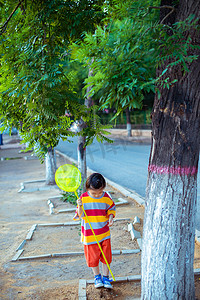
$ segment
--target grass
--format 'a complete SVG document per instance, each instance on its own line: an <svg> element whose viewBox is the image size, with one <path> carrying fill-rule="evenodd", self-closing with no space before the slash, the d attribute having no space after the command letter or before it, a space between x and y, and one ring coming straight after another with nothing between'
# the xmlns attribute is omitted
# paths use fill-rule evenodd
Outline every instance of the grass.
<svg viewBox="0 0 200 300"><path fill-rule="evenodd" d="M63 192L62 194L62 198L61 198L63 202L68 202L74 205L78 204L77 203L77 199L76 195L72 192Z"/></svg>

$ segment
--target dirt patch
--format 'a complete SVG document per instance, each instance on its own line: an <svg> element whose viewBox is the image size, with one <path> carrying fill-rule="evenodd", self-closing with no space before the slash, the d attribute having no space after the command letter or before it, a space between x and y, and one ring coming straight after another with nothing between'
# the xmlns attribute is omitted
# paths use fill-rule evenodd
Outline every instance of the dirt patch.
<svg viewBox="0 0 200 300"><path fill-rule="evenodd" d="M53 300L57 299L62 300L77 300L78 298L78 291L76 286L65 286L67 287L59 288L51 288L44 291L36 292L38 293L33 294L31 299L49 300Z"/></svg>
<svg viewBox="0 0 200 300"><path fill-rule="evenodd" d="M63 202L62 194L60 199L58 198L51 199L52 204L53 202L54 208L54 213L59 213L59 210L70 209L75 208L75 205L72 204L68 202L64 201Z"/></svg>
<svg viewBox="0 0 200 300"><path fill-rule="evenodd" d="M104 289L105 288L96 289L95 290L94 285L91 284L87 285L87 300L110 300L114 299L123 300L130 300L135 298L139 298L141 294L141 286L140 282L134 281L136 282L131 282L113 283L112 282L113 288L112 290Z"/></svg>
<svg viewBox="0 0 200 300"><path fill-rule="evenodd" d="M111 232L111 236L112 248L113 250L134 249L140 249L136 240L132 240L131 237L130 232L128 232L128 224L131 222L125 221L116 221L112 227L110 228Z"/></svg>
<svg viewBox="0 0 200 300"><path fill-rule="evenodd" d="M45 254L62 253L79 251L83 251L82 246L80 243L80 226L66 226L46 227L38 226L34 232L33 237L31 241L27 241L24 247L24 251L21 257L26 256L24 257L30 256L43 255Z"/></svg>
<svg viewBox="0 0 200 300"><path fill-rule="evenodd" d="M195 300L200 300L200 275L197 276L196 274L195 279Z"/></svg>
<svg viewBox="0 0 200 300"><path fill-rule="evenodd" d="M196 242L195 243L194 258L194 267L195 269L199 269L200 267L200 244Z"/></svg>

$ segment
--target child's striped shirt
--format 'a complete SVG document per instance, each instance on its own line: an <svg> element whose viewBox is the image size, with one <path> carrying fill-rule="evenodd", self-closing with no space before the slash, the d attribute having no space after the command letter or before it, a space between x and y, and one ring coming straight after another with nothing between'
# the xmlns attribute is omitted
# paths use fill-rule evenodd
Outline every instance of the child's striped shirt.
<svg viewBox="0 0 200 300"><path fill-rule="evenodd" d="M110 230L108 225L109 215L112 214L115 218L116 209L115 204L108 194L105 191L100 198L94 198L90 196L89 192L85 192L80 197L82 201L84 209L88 217L95 234L99 242L103 242L102 241L110 238ZM86 245L95 244L96 241L88 222L83 212L81 224L81 242ZM77 220L78 218L77 212L73 220Z"/></svg>

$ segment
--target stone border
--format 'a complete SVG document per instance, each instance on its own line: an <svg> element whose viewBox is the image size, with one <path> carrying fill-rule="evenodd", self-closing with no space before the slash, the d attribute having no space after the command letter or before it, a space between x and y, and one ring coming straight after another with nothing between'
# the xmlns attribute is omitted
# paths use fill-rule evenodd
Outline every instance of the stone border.
<svg viewBox="0 0 200 300"><path fill-rule="evenodd" d="M51 201L54 199L58 199L58 200L62 198L62 196L58 196L60 195L56 196L49 197L47 203L49 207L49 214L54 214L54 209L55 207L53 202ZM57 214L60 213L68 213L73 212L73 214L76 210L76 207L72 208L59 210L56 212ZM130 203L126 200L122 198L118 198L119 202L115 203L116 206L122 205L126 205Z"/></svg>
<svg viewBox="0 0 200 300"><path fill-rule="evenodd" d="M142 239L141 234L140 232L135 230L133 225L137 223L139 224L140 222L140 220L138 216L137 215L134 219L133 223L128 224L128 231L130 232L132 240L136 239L136 240L141 251L142 251Z"/></svg>
<svg viewBox="0 0 200 300"><path fill-rule="evenodd" d="M20 258L20 257L24 250L23 247L25 246L26 242L31 240L36 229L38 227L45 226L43 227L50 226L71 226L76 225L76 226L80 224L80 222L68 222L66 223L58 223L40 224L36 224L32 225L32 226L27 234L26 239L21 242L19 246L18 246L16 250L16 254L14 256L11 261L15 262L13 261L28 259L43 258L48 256L49 258L51 255L52 254L47 254L43 255Z"/></svg>
<svg viewBox="0 0 200 300"><path fill-rule="evenodd" d="M83 255L84 251L75 252L55 253L50 253L41 255L22 257L20 257L24 250L24 245L25 247L26 242L31 240L35 231L37 227L49 227L70 226L76 226L80 224L80 221L76 222L56 223L50 223L36 224L32 225L32 226L27 234L26 239L22 241L16 250L16 254L14 256L11 261L14 262L18 261L31 260L46 258L62 257L69 256ZM116 255L136 254L140 252L140 249L127 249L123 250L113 250L111 254ZM123 221L125 220L130 221L130 218L122 218L120 219L116 219L113 221Z"/></svg>
<svg viewBox="0 0 200 300"><path fill-rule="evenodd" d="M18 193L23 192L30 192L41 191L53 189L59 189L57 185L53 185L38 187L30 189L26 189L25 191L25 185L27 185L33 183L46 182L45 178L40 180L26 181L21 183L21 185L20 183L21 187L19 191L18 192Z"/></svg>
<svg viewBox="0 0 200 300"><path fill-rule="evenodd" d="M78 299L79 300L87 300L87 292L86 287L87 289L87 284L93 284L94 282L94 280L90 280L80 279L79 282ZM130 276L122 277L116 277L114 282L113 280L112 283L113 284L123 282L141 281L141 275L134 275ZM134 300L138 300L141 298L131 298Z"/></svg>

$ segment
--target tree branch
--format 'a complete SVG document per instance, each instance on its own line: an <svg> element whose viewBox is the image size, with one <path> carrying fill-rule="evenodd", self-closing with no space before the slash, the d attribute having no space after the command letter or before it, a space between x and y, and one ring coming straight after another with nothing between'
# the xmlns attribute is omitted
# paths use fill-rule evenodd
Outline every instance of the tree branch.
<svg viewBox="0 0 200 300"><path fill-rule="evenodd" d="M176 9L172 6L168 5L164 5L162 6L150 6L149 9L160 9L165 8L172 9Z"/></svg>
<svg viewBox="0 0 200 300"><path fill-rule="evenodd" d="M16 11L22 3L24 0L21 0L17 5L8 18L5 22L1 28L0 26L0 31L1 29L0 34L1 36L6 30L8 24L10 20Z"/></svg>
<svg viewBox="0 0 200 300"><path fill-rule="evenodd" d="M167 5L164 5L159 7L155 6L150 6L149 9L171 9L171 11L161 20L160 24L162 24L167 17L175 11L175 7Z"/></svg>

